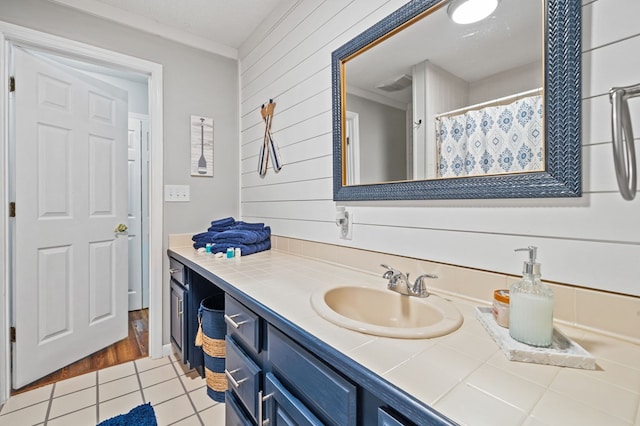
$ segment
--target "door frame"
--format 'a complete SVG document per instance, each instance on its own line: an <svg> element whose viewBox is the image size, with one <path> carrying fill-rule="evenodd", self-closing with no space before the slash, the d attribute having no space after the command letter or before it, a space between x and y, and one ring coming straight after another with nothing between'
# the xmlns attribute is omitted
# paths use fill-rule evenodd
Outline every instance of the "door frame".
<svg viewBox="0 0 640 426"><path fill-rule="evenodd" d="M149 199L149 357L156 358L163 356L162 333L162 321L163 202L163 68L160 64L16 25L0 21L0 62L4 64L0 69L0 162L4 171L0 173L0 239L4 242L0 246L0 276L2 280L0 291L1 312L0 319L0 405L4 403L10 395L11 385L9 327L11 323L11 300L9 287L11 267L9 260L9 220L8 213L9 191L8 167L9 129L8 104L9 98L8 88L9 74L9 43L42 49L56 53L61 53L79 60L111 65L148 75L150 144L149 149L150 170Z"/></svg>

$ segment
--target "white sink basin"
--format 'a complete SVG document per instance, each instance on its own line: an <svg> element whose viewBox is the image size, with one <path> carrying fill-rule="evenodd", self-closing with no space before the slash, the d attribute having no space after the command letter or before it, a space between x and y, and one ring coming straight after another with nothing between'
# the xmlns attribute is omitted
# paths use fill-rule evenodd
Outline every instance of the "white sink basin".
<svg viewBox="0 0 640 426"><path fill-rule="evenodd" d="M463 320L462 316L452 303L433 294L426 298L420 298L403 295L389 290L355 286L344 286L316 292L311 296L311 303L315 311L323 318L339 326L368 334L380 336L411 339L430 338L445 335L459 328L462 324Z"/></svg>

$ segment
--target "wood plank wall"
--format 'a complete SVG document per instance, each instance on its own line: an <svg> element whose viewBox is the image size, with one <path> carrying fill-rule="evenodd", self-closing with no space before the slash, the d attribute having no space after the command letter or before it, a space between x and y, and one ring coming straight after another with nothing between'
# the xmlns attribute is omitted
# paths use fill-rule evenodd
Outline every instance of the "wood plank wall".
<svg viewBox="0 0 640 426"><path fill-rule="evenodd" d="M636 18L640 13L640 3L636 0L583 0L583 197L576 199L487 200L343 203L354 216L353 240L340 240L338 229L334 223L336 203L332 199L331 76L331 52L403 4L403 0L290 0L260 26L240 50L241 114L241 211L243 220L267 222L276 235L378 251L512 274L520 273L523 258L512 249L529 245L539 246L544 278L558 282L640 296L638 265L640 258L640 196L632 202L624 201L618 193L613 169L608 92L610 86L640 83L640 26ZM286 164L279 174L270 169L264 178L257 174L258 154L264 130L258 107L271 98L277 102L272 130ZM640 135L640 103L632 106L636 135Z"/></svg>

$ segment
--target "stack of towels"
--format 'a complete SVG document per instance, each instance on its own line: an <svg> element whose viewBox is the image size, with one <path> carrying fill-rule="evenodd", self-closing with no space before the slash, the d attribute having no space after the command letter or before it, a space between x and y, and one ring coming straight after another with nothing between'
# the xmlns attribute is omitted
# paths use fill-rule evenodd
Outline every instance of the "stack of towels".
<svg viewBox="0 0 640 426"><path fill-rule="evenodd" d="M226 218L213 221L207 231L193 236L192 239L194 242L193 246L197 249L206 247L207 244L211 244L211 250L213 253L226 252L228 248L240 248L242 256L270 249L271 245L270 239L271 231L270 227L266 226L262 223L249 223L241 221L237 221L231 217Z"/></svg>

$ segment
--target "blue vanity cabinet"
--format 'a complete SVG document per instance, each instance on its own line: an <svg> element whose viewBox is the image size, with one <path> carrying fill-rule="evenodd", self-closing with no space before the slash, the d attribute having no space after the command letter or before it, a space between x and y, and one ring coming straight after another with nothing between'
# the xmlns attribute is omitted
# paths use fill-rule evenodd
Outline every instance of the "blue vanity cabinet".
<svg viewBox="0 0 640 426"><path fill-rule="evenodd" d="M344 354L308 333L279 313L257 301L192 260L170 251L170 256L183 263L190 278L189 297L219 290L225 291L225 320L227 324L225 372L228 376L228 388L226 394L226 425L282 425L389 426L443 425L451 426L455 423L354 361ZM197 319L191 318L190 325L197 325Z"/></svg>
<svg viewBox="0 0 640 426"><path fill-rule="evenodd" d="M357 419L357 387L300 346L275 327L268 325L267 351L269 364L272 376L282 383L281 387L303 402L297 405L304 404L320 418L323 423L346 426L356 425ZM274 405L272 401L267 400L267 406ZM274 382L274 387L278 388Z"/></svg>

